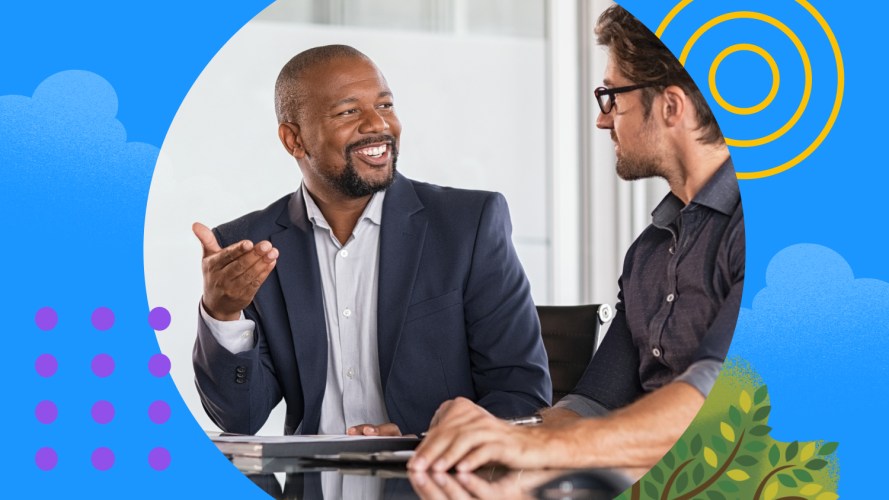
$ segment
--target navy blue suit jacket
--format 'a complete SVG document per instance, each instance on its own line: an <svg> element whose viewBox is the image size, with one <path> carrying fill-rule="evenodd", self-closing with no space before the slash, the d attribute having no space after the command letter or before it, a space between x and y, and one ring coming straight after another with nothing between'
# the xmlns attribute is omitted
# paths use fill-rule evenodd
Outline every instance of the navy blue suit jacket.
<svg viewBox="0 0 889 500"><path fill-rule="evenodd" d="M453 189L412 181L399 174L385 196L381 221L378 304L378 344L381 382L388 416L405 433L424 432L440 403L458 396L469 398L500 417L527 415L550 403L551 385L538 320L526 277L511 242L511 225L505 199L497 193ZM317 433L327 370L327 332L313 228L306 215L304 200L300 190L265 208L214 229L221 247L245 239L271 242L280 252L277 264L244 314L256 322L255 349L234 355L218 344L200 319L193 357L197 387L207 414L226 432L253 434L264 424L270 412L283 397L287 405L285 433Z"/></svg>

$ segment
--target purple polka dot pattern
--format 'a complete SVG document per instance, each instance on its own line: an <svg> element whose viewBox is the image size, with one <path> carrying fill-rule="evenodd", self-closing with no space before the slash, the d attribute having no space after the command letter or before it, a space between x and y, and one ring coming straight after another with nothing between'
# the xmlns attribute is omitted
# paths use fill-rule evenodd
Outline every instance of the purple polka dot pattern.
<svg viewBox="0 0 889 500"><path fill-rule="evenodd" d="M40 376L47 378L53 376L56 372L58 368L58 363L55 357L50 354L42 354L37 359L35 363L35 369Z"/></svg>
<svg viewBox="0 0 889 500"><path fill-rule="evenodd" d="M153 402L149 407L148 413L151 421L157 424L163 424L168 420L171 414L171 410L169 406L166 402L158 400Z"/></svg>
<svg viewBox="0 0 889 500"><path fill-rule="evenodd" d="M93 325L97 330L104 331L109 329L114 325L115 319L114 313L108 307L98 307L92 314L91 320Z"/></svg>
<svg viewBox="0 0 889 500"><path fill-rule="evenodd" d="M169 358L162 354L156 354L150 358L148 366L150 373L156 377L164 377L169 373L171 366Z"/></svg>
<svg viewBox="0 0 889 500"><path fill-rule="evenodd" d="M96 469L103 471L110 469L113 465L115 461L114 453L109 448L101 447L93 451L91 458L91 462Z"/></svg>
<svg viewBox="0 0 889 500"><path fill-rule="evenodd" d="M166 448L158 447L151 450L148 457L149 465L154 469L158 471L164 470L170 465L171 457L169 452Z"/></svg>
<svg viewBox="0 0 889 500"><path fill-rule="evenodd" d="M113 373L115 366L113 358L110 355L102 353L95 356L92 361L91 366L93 373L100 378L104 378L109 376Z"/></svg>
<svg viewBox="0 0 889 500"><path fill-rule="evenodd" d="M148 319L149 324L155 331L163 331L171 324L171 316L168 310L162 307L156 307L149 312Z"/></svg>
<svg viewBox="0 0 889 500"><path fill-rule="evenodd" d="M57 324L58 318L56 311L50 307L43 307L37 311L35 318L35 322L38 328L44 331L52 330Z"/></svg>
<svg viewBox="0 0 889 500"><path fill-rule="evenodd" d="M55 421L58 415L58 410L56 405L52 401L44 400L37 404L35 411L35 415L38 421L44 424L49 424Z"/></svg>
<svg viewBox="0 0 889 500"><path fill-rule="evenodd" d="M58 459L57 453L51 448L45 447L38 450L35 456L35 462L38 468L44 471L48 471L52 469L57 465Z"/></svg>
<svg viewBox="0 0 889 500"><path fill-rule="evenodd" d="M95 403L92 408L91 413L93 420L100 424L105 424L109 423L113 420L115 413L114 407L110 402L102 400Z"/></svg>

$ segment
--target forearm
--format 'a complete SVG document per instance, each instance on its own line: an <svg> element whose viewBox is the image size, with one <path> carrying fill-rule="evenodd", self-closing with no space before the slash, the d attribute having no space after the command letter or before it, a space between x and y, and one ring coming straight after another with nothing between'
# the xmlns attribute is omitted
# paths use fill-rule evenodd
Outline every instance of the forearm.
<svg viewBox="0 0 889 500"><path fill-rule="evenodd" d="M565 420L556 428L544 430L550 435L551 467L651 467L672 447L694 418L704 402L704 397L693 387L685 383L677 382L663 387L632 404L603 418Z"/></svg>

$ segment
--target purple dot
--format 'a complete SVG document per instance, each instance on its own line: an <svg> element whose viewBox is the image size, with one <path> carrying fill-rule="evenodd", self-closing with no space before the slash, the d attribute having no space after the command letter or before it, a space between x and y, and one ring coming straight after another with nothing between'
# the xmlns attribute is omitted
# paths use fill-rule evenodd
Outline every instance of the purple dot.
<svg viewBox="0 0 889 500"><path fill-rule="evenodd" d="M163 424L168 420L171 414L171 410L169 406L166 402L158 400L153 402L149 407L148 413L151 421L157 424Z"/></svg>
<svg viewBox="0 0 889 500"><path fill-rule="evenodd" d="M109 469L113 466L115 459L114 453L108 447L99 447L92 454L91 459L93 466L100 471L104 471Z"/></svg>
<svg viewBox="0 0 889 500"><path fill-rule="evenodd" d="M35 318L35 322L38 328L45 331L52 330L57 324L58 320L58 316L54 309L50 307L43 307L37 311Z"/></svg>
<svg viewBox="0 0 889 500"><path fill-rule="evenodd" d="M38 374L43 377L52 377L56 372L58 367L58 363L55 357L50 354L42 354L37 359L35 363L35 368Z"/></svg>
<svg viewBox="0 0 889 500"><path fill-rule="evenodd" d="M44 471L48 471L52 469L57 465L58 459L57 453L51 448L45 447L38 450L35 456L35 462L38 468Z"/></svg>
<svg viewBox="0 0 889 500"><path fill-rule="evenodd" d="M98 307L92 314L91 320L94 327L100 331L104 331L109 329L113 326L115 319L114 313L108 307Z"/></svg>
<svg viewBox="0 0 889 500"><path fill-rule="evenodd" d="M102 378L110 376L114 370L115 366L113 358L110 355L102 353L95 356L92 361L91 366L93 373L98 377Z"/></svg>
<svg viewBox="0 0 889 500"><path fill-rule="evenodd" d="M95 421L100 424L107 424L114 418L115 412L114 406L110 402L102 400L95 403L92 408L91 413L94 420Z"/></svg>
<svg viewBox="0 0 889 500"><path fill-rule="evenodd" d="M49 424L56 420L58 413L57 406L51 401L46 400L39 402L35 410L35 415L38 420L39 421L44 424Z"/></svg>
<svg viewBox="0 0 889 500"><path fill-rule="evenodd" d="M155 331L163 331L171 324L171 316L168 310L162 307L156 307L149 312L148 319L149 324Z"/></svg>
<svg viewBox="0 0 889 500"><path fill-rule="evenodd" d="M158 447L151 450L148 457L149 465L154 469L158 471L164 470L169 466L171 459L170 453L166 448Z"/></svg>
<svg viewBox="0 0 889 500"><path fill-rule="evenodd" d="M169 358L162 354L156 354L151 357L148 364L150 373L156 377L164 377L169 373L171 366Z"/></svg>

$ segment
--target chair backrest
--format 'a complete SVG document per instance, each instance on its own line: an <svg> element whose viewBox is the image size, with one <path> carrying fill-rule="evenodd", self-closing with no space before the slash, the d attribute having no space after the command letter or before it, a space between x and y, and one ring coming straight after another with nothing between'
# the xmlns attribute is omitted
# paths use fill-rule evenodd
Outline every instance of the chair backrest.
<svg viewBox="0 0 889 500"><path fill-rule="evenodd" d="M611 320L612 310L608 304L593 304L574 306L536 306L540 321L543 340L549 360L549 366L553 388L553 404L570 392L580 379L593 355L597 342L601 325Z"/></svg>

